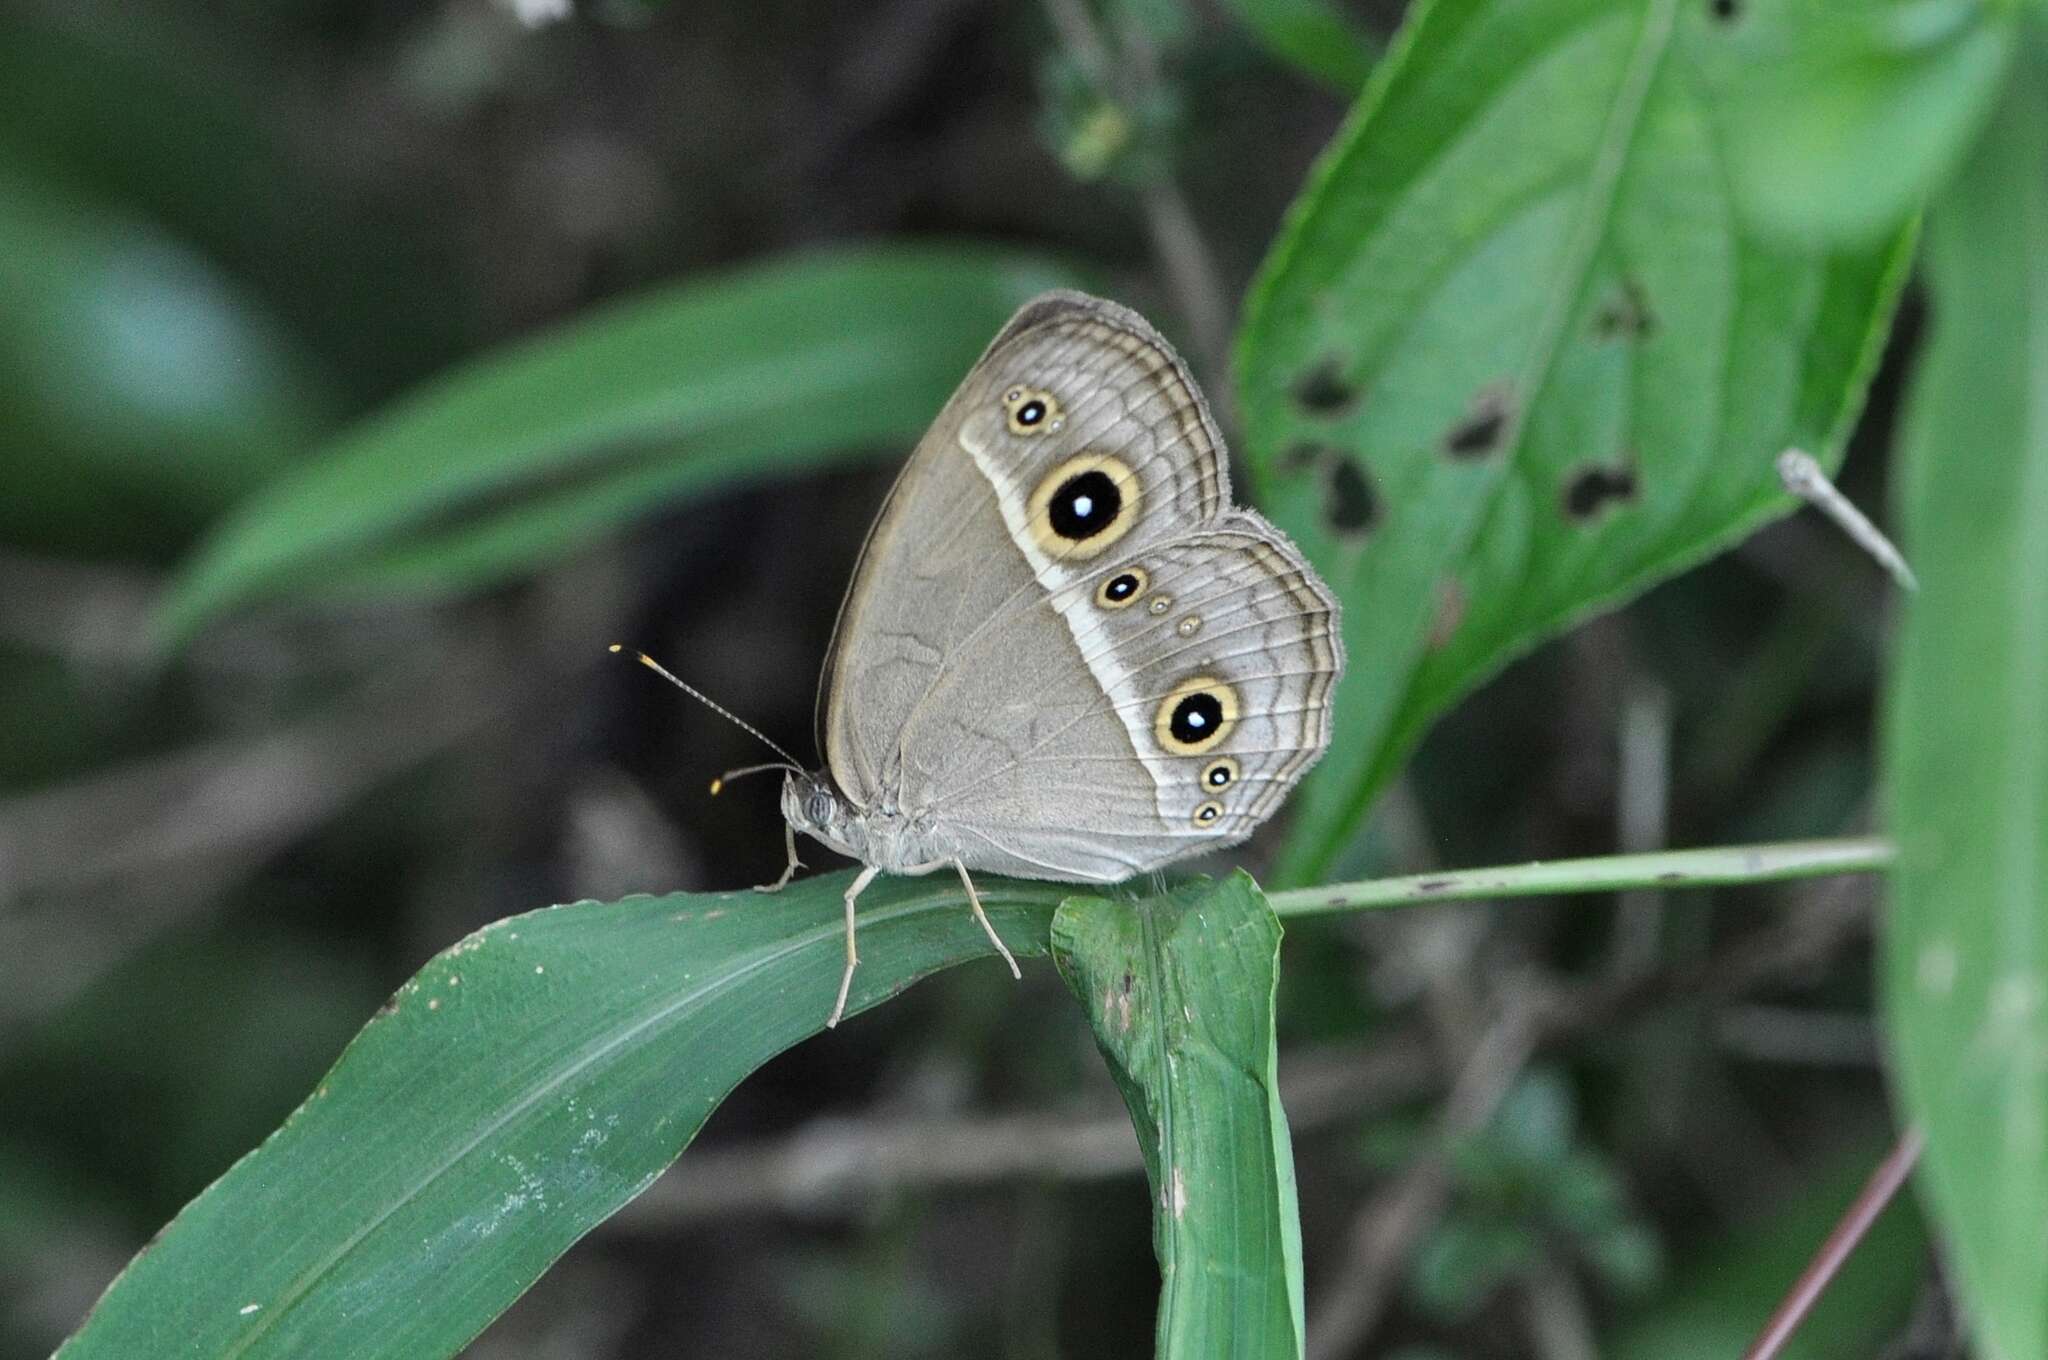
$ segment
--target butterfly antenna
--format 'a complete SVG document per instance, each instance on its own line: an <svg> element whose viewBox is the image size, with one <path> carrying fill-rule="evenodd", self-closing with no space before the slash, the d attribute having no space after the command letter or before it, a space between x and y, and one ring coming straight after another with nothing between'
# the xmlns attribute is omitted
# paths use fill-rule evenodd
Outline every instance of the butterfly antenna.
<svg viewBox="0 0 2048 1360"><path fill-rule="evenodd" d="M625 648L620 644L613 644L608 648L612 653L630 655L643 665L767 746L784 759L730 771L712 781L711 792L716 795L727 780L748 774L774 769L786 769L801 774L806 773L790 754L765 734L700 691L680 679L643 652Z"/></svg>

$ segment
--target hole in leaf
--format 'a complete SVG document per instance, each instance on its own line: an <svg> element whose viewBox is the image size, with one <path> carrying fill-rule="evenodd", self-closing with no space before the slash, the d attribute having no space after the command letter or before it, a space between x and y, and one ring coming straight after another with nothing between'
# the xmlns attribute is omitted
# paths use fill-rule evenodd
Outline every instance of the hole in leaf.
<svg viewBox="0 0 2048 1360"><path fill-rule="evenodd" d="M1301 441L1292 445L1282 453L1278 461L1278 471L1285 475L1298 476L1311 470L1334 452L1329 446L1309 441Z"/></svg>
<svg viewBox="0 0 2048 1360"><path fill-rule="evenodd" d="M1739 0L1709 0L1709 9L1714 18L1723 22L1730 22L1739 17L1740 7Z"/></svg>
<svg viewBox="0 0 2048 1360"><path fill-rule="evenodd" d="M1380 517L1379 499L1366 472L1358 461L1335 450L1328 453L1325 510L1325 518L1331 529L1340 536L1362 537L1376 527Z"/></svg>
<svg viewBox="0 0 2048 1360"><path fill-rule="evenodd" d="M1593 324L1595 334L1602 339L1625 339L1639 341L1646 338L1655 331L1656 321L1641 283L1632 276L1624 276L1617 291L1607 299L1595 314Z"/></svg>
<svg viewBox="0 0 2048 1360"><path fill-rule="evenodd" d="M1482 459L1499 446L1512 413L1512 402L1505 386L1494 386L1481 391L1474 399L1469 413L1445 435L1444 450L1455 459Z"/></svg>
<svg viewBox="0 0 2048 1360"><path fill-rule="evenodd" d="M1582 522L1589 520L1614 503L1634 500L1638 489L1636 476L1628 466L1595 466L1584 468L1572 477L1565 490L1563 501L1564 512L1569 519Z"/></svg>
<svg viewBox="0 0 2048 1360"><path fill-rule="evenodd" d="M1358 391L1344 379L1341 361L1333 355L1325 358L1298 378L1292 390L1293 399L1308 415L1325 418L1333 418L1346 412L1357 401Z"/></svg>

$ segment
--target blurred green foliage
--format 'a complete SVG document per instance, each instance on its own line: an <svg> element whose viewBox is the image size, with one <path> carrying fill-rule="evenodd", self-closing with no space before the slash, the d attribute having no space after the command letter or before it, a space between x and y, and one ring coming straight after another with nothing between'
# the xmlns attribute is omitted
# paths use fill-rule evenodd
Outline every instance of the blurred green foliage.
<svg viewBox="0 0 2048 1360"><path fill-rule="evenodd" d="M1900 1116L1927 1129L1933 1219L1987 1356L2040 1350L2039 1021L2041 709L2038 355L2043 13L2028 0L1632 0L1622 3L1053 0L1045 6L601 3L533 27L507 2L196 7L153 1L0 11L0 1344L0 1355L45 1355L163 1220L193 1202L78 1350L244 1335L247 1283L272 1270L308 1301L281 1329L335 1323L357 1352L448 1353L661 1169L735 1082L813 1028L833 954L834 879L670 932L625 893L755 882L780 863L771 789L702 801L704 776L753 757L736 733L598 662L614 637L649 645L797 749L838 592L893 460L1019 296L1073 279L1138 303L1179 336L1224 407L1259 496L1346 594L1353 664L1339 742L1283 844L1248 859L1287 878L1853 829L1881 784L1904 854L1880 1003L1865 976L1859 889L1453 911L1291 930L1278 987L1225 985L1269 915L1236 901L1238 932L1183 929L1131 972L1238 1015L1237 1044L1111 1055L1119 1092L1061 988L964 969L753 1072L664 1185L574 1251L473 1344L478 1356L710 1353L1129 1355L1154 1334L1155 1249L1170 1271L1156 1336L1187 1347L1229 1261L1311 1347L1357 1281L1332 1274L1380 1187L1436 1145L1387 1107L1454 1086L1487 1018L1532 986L1606 1018L1545 1031L1552 1049L1449 1154L1446 1207L1405 1247L1386 1309L1329 1353L1521 1357L1534 1343L1516 1300L1551 1289L1618 1355L1729 1354L1751 1335L1878 1154L1884 1045L1900 1055ZM1888 669L1889 617L1868 563L1809 519L1754 532L1787 508L1768 458L1795 441L1826 458L1855 502L1882 505L1900 394L1912 390L1899 502L1926 589ZM612 902L530 918L562 950L485 990L452 1070L415 1009L372 1021L323 1087L318 1075L418 962L486 922L584 895ZM1936 1285L1909 1205L1884 1218L1797 1353L1872 1354ZM1034 1115L1100 1122L1120 1095L1197 1121L1061 1165L940 1155L951 1132ZM942 884L881 886L863 983L875 1000L981 941ZM578 1067L632 1127L604 1178L536 1200L525 1182L580 1165L547 1068L579 1034L621 1061ZM632 1016L757 948L789 965L790 983L717 996L717 1023L639 1032ZM1141 1179L1179 1148L1234 1191L1190 1240ZM425 1248L377 1174L447 1170ZM1044 947L1057 893L1024 886L1005 921ZM1922 204L1931 200L1926 281L1891 324ZM850 1191L845 1149L885 1150Z"/></svg>

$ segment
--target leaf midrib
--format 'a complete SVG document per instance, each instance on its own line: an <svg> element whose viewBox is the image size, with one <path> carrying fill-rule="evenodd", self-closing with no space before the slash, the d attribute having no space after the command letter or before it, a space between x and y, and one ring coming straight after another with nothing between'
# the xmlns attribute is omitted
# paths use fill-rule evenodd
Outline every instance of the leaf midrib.
<svg viewBox="0 0 2048 1360"><path fill-rule="evenodd" d="M1529 420L1561 356L1571 320L1584 295L1593 262L1610 229L1615 201L1655 78L1672 46L1679 0L1646 0L1642 21L1590 167L1564 255L1517 383L1520 399L1504 437L1498 474L1460 527L1458 547L1445 560L1463 560L1499 496L1506 470L1521 462ZM1397 749L1421 667L1411 664L1403 680L1401 698L1388 709L1390 716L1381 744L1381 756L1368 766L1353 791L1345 814L1333 823L1339 829L1354 825L1373 795L1388 754ZM1311 876L1320 874L1337 852L1343 835L1326 836L1309 868ZM1423 638L1406 639L1411 654L1418 654Z"/></svg>

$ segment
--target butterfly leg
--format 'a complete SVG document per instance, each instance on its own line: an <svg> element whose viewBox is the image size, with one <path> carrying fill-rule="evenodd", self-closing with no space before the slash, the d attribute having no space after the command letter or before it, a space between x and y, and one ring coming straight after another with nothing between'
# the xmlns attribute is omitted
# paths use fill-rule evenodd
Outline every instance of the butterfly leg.
<svg viewBox="0 0 2048 1360"><path fill-rule="evenodd" d="M955 858L953 864L967 893L973 915L982 927L990 941L1008 965L1015 979L1021 980L1021 970L1011 952L994 930L963 862Z"/></svg>
<svg viewBox="0 0 2048 1360"><path fill-rule="evenodd" d="M844 894L845 914L845 963L835 1005L826 1023L828 1029L835 1028L843 1017L858 959L856 944L856 899L881 871L875 865L864 866Z"/></svg>
<svg viewBox="0 0 2048 1360"><path fill-rule="evenodd" d="M787 863L780 876L772 884L756 885L755 891L763 893L771 893L779 891L789 883L798 869L804 866L798 857L797 851L794 825L785 822L785 839L787 855Z"/></svg>
<svg viewBox="0 0 2048 1360"><path fill-rule="evenodd" d="M949 861L942 860L901 870L905 875L919 875L950 866L956 870L968 896L973 916L983 929L995 949L1007 963L1014 977L1021 981L1021 970L1012 953L994 930L966 868L961 860L956 859Z"/></svg>

